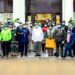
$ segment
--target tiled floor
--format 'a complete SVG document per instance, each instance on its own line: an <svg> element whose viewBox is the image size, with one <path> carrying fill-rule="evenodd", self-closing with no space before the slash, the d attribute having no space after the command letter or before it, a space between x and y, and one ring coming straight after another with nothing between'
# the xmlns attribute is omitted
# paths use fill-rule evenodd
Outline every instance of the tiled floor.
<svg viewBox="0 0 75 75"><path fill-rule="evenodd" d="M61 57L57 58L53 56L54 57L48 57L47 51L46 53L41 53L41 57L35 57L35 52L30 52L29 54L28 52L28 57L20 57L20 55L16 57L10 58L12 57L8 58L0 58L0 75L75 75L75 58L73 58L67 57L66 60L63 60Z"/></svg>
<svg viewBox="0 0 75 75"><path fill-rule="evenodd" d="M29 54L30 56L28 57L26 58L27 57L20 58L22 57L13 58L9 59L11 58L8 59L4 58L5 59L1 58L0 59L0 75L75 75L75 58L69 58L69 57L65 60L64 60L59 57L60 58L50 57L33 57L34 56L34 52L32 57L29 57L32 56Z"/></svg>

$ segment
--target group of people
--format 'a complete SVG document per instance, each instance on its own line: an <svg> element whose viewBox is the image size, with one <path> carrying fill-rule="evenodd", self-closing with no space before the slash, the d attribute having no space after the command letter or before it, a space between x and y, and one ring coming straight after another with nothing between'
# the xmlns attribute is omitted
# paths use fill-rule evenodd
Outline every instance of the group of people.
<svg viewBox="0 0 75 75"><path fill-rule="evenodd" d="M18 21L20 20L18 18L17 21L13 23L10 22L10 19L8 19L6 24L5 22L5 25L1 26L0 24L0 48L1 46L0 51L0 55L3 57L9 57L9 55L13 55L17 53L17 54L20 53L22 58L23 56L27 57L28 56L29 48L32 52L32 48L35 53L35 57L43 55L41 53L41 52L45 53L48 52L48 56L54 56L58 57L61 56L62 58L66 58L67 56L74 57L75 55L75 27L72 27L72 28L65 25L65 21L64 21L60 24L56 25L50 21L48 20L43 23L43 24L40 22L35 22L34 25L30 22L30 23L27 22L24 24Z"/></svg>

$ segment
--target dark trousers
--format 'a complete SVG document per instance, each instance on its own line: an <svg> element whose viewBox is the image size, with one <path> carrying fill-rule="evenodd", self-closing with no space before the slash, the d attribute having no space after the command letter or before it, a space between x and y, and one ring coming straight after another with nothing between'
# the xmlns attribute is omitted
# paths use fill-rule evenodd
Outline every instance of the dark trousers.
<svg viewBox="0 0 75 75"><path fill-rule="evenodd" d="M75 56L75 41L72 47L73 51L73 55Z"/></svg>
<svg viewBox="0 0 75 75"><path fill-rule="evenodd" d="M27 56L28 48L28 43L20 43L20 46L21 56L25 55L26 56Z"/></svg>
<svg viewBox="0 0 75 75"><path fill-rule="evenodd" d="M10 51L10 42L3 42L2 45L3 52L3 56L8 56Z"/></svg>
<svg viewBox="0 0 75 75"><path fill-rule="evenodd" d="M66 55L72 56L72 54L71 47L69 43L67 43L65 47L64 53L64 57L68 56Z"/></svg>
<svg viewBox="0 0 75 75"><path fill-rule="evenodd" d="M59 56L59 52L61 53L61 57L63 57L63 50L64 44L62 44L62 41L57 41L56 44L56 56L58 57ZM60 47L60 51L59 50Z"/></svg>
<svg viewBox="0 0 75 75"><path fill-rule="evenodd" d="M45 43L42 43L42 51L45 52Z"/></svg>
<svg viewBox="0 0 75 75"><path fill-rule="evenodd" d="M48 56L53 56L53 48L47 48L48 52Z"/></svg>

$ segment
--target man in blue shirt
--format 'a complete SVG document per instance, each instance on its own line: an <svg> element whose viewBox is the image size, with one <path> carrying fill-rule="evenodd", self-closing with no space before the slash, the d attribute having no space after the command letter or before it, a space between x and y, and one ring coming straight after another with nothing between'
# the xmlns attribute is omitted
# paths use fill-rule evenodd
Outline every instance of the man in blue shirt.
<svg viewBox="0 0 75 75"><path fill-rule="evenodd" d="M22 29L20 29L18 34L19 34L20 47L21 55L22 58L24 53L25 56L27 56L28 49L29 37L29 31L27 27L25 26L27 25L23 25Z"/></svg>

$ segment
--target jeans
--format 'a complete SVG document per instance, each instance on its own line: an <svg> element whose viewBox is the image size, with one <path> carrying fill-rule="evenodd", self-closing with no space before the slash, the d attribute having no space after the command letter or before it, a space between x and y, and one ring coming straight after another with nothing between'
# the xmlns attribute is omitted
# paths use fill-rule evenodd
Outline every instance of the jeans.
<svg viewBox="0 0 75 75"><path fill-rule="evenodd" d="M27 56L28 48L28 43L20 43L20 46L21 56L25 55L26 56Z"/></svg>
<svg viewBox="0 0 75 75"><path fill-rule="evenodd" d="M65 49L64 52L64 56L65 58L68 54L66 53L69 53L69 56L73 56L72 55L71 47L69 43L66 43Z"/></svg>

